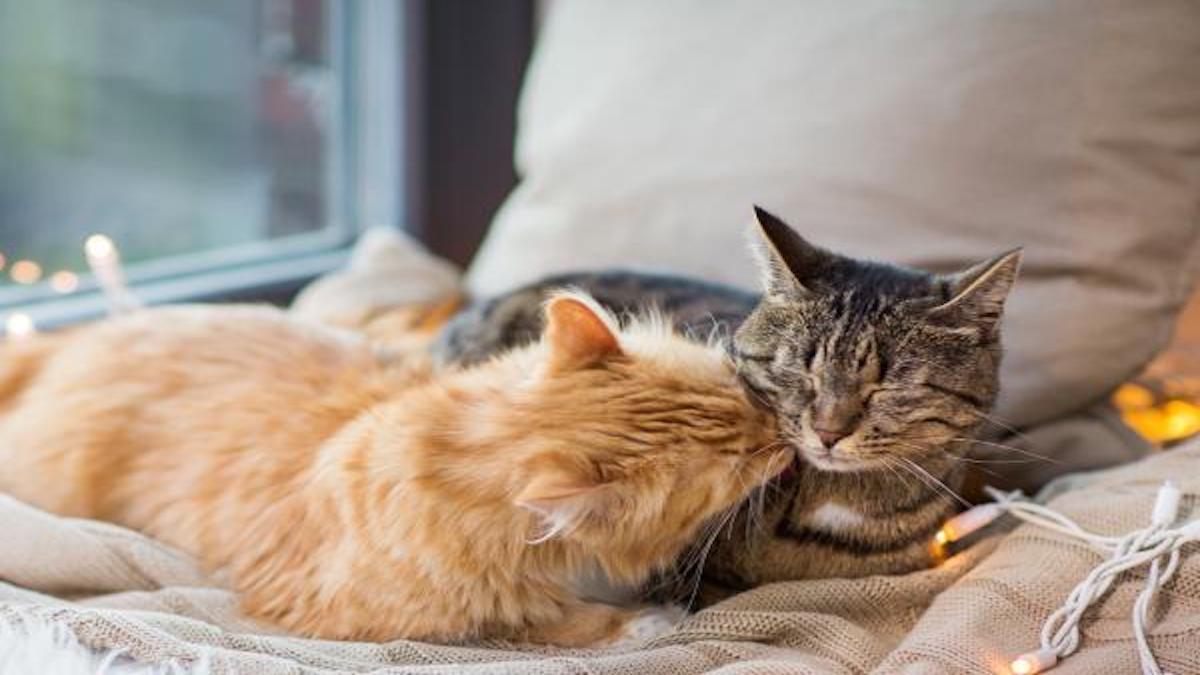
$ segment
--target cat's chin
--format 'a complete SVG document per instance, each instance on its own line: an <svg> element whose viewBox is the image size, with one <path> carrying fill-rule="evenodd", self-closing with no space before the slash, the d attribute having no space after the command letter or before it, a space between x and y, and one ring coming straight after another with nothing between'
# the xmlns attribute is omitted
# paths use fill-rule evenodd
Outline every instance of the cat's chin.
<svg viewBox="0 0 1200 675"><path fill-rule="evenodd" d="M821 471L840 473L855 473L874 469L880 466L878 462L830 454L826 451L818 453L802 449L799 453L803 462L811 467Z"/></svg>

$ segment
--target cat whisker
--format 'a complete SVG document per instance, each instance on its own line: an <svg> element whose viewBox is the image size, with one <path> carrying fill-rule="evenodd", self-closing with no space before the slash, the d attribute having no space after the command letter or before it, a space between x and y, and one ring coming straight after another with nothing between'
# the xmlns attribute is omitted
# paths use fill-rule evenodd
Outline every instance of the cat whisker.
<svg viewBox="0 0 1200 675"><path fill-rule="evenodd" d="M745 511L743 526L746 541L750 542L752 533L761 524L765 500L765 491L768 485L774 481L771 475L773 466L776 458L772 457L766 464L755 488L749 490L744 479L740 473L735 474L739 482L740 489L746 492L746 499L736 507L737 512ZM788 443L781 441L774 441L752 452L750 456L755 457L765 452L784 447Z"/></svg>
<svg viewBox="0 0 1200 675"><path fill-rule="evenodd" d="M694 604L703 580L703 570L709 554L718 534L730 523L737 512L737 509L729 509L721 519L719 524L705 539L703 546L699 547L698 553L690 564L695 569L692 573L695 579L684 608L686 612L690 612Z"/></svg>
<svg viewBox="0 0 1200 675"><path fill-rule="evenodd" d="M743 525L743 534L745 543L748 544L752 539L753 534L758 528L760 524L755 503L756 493L751 493L744 506L745 515Z"/></svg>
<svg viewBox="0 0 1200 675"><path fill-rule="evenodd" d="M747 543L751 540L751 532L760 527L765 509L765 493L767 489L778 489L773 478L781 461L789 461L793 455L779 450L790 447L790 441L776 439L757 447L751 447L741 455L744 462L759 460L764 453L776 453L764 463L761 475L755 475L743 469L735 472L741 493L746 496L739 503L710 518L692 539L692 543L670 568L661 571L654 585L643 592L668 589L673 598L690 610L694 605L704 582L704 572L709 556L720 537L732 538L738 530L736 518L743 517Z"/></svg>
<svg viewBox="0 0 1200 675"><path fill-rule="evenodd" d="M979 410L970 410L971 413L981 418L986 422L996 426L1004 430L1036 447L1031 438L1025 433L1016 427L1011 423L1006 421L992 413ZM1038 457L1047 461L1055 461L1048 457L1035 454ZM1027 451L1028 454L1034 454Z"/></svg>
<svg viewBox="0 0 1200 675"><path fill-rule="evenodd" d="M1027 456L1034 459L1060 465L1064 462L1039 453L1021 448L997 442L961 437L952 437L954 441L966 443L975 443L986 446L1010 451Z"/></svg>
<svg viewBox="0 0 1200 675"><path fill-rule="evenodd" d="M980 465L998 465L1029 464L1040 460L1030 458L1028 459L986 459L958 456L951 456L951 459L956 462Z"/></svg>
<svg viewBox="0 0 1200 675"><path fill-rule="evenodd" d="M931 449L939 451L945 454L945 458L956 464L972 464L976 465L993 464L1002 464L1027 463L1035 460L985 460L977 459L961 456L946 449L935 446ZM999 478L1000 474L984 466L981 466L977 469L990 476Z"/></svg>
<svg viewBox="0 0 1200 675"><path fill-rule="evenodd" d="M1019 459L984 459L962 456L939 445L932 445L926 446L909 443L902 441L896 440L892 443L921 452L931 454L939 452L944 453L948 459L959 463L982 464L1026 464L1040 461L1033 458Z"/></svg>
<svg viewBox="0 0 1200 675"><path fill-rule="evenodd" d="M989 413L981 410L973 409L969 409L969 412L979 417L985 421L1009 432L1016 436L1023 438L1029 438L1024 433L1010 423L997 416L993 413Z"/></svg>
<svg viewBox="0 0 1200 675"><path fill-rule="evenodd" d="M932 489L939 491L953 499L965 507L970 508L971 503L946 485L944 482L933 476L926 470L918 464L907 458L902 456L894 456L893 458L902 462L899 466L906 469Z"/></svg>
<svg viewBox="0 0 1200 675"><path fill-rule="evenodd" d="M750 541L753 530L761 527L765 506L765 490L774 483L771 478L777 467L776 463L786 456L782 454L769 459L763 468L756 488L749 491L746 499L735 507L727 510L723 515L712 519L697 539L699 543L692 546L688 552L679 562L669 578L665 579L660 586L673 581L692 587L685 607L690 611L698 594L702 581L703 570L716 539L724 532L733 532L728 527L735 522L738 515L743 515L746 541ZM752 456L790 445L783 441L775 441L753 451ZM736 476L743 491L747 488L745 479L739 472Z"/></svg>
<svg viewBox="0 0 1200 675"><path fill-rule="evenodd" d="M745 509L746 515L744 520L746 541L749 541L750 535L750 527L752 516L751 502L753 498L754 490L748 490L746 499L734 508L738 513ZM740 491L747 491L747 484L739 471L735 475L738 481Z"/></svg>
<svg viewBox="0 0 1200 675"><path fill-rule="evenodd" d="M763 453L778 449L782 447L786 447L791 445L790 441L778 440L767 444L755 450L751 453L751 457L755 457Z"/></svg>
<svg viewBox="0 0 1200 675"><path fill-rule="evenodd" d="M768 489L774 486L778 477L775 465L776 460L784 459L784 455L776 455L768 460L760 480L760 486L751 500L752 504L751 512L756 530L761 530L765 519L766 494ZM790 458L785 458L784 462L790 462Z"/></svg>
<svg viewBox="0 0 1200 675"><path fill-rule="evenodd" d="M694 542L688 548L685 554L680 557L668 571L664 570L658 582L644 591L647 593L666 588L682 588L690 584L691 571L702 542L709 537L711 533L719 531L715 519L704 526Z"/></svg>
<svg viewBox="0 0 1200 675"><path fill-rule="evenodd" d="M711 325L710 326L706 344L711 347L721 347L723 351L727 351L727 341L723 325L715 316L712 312L707 312L707 318Z"/></svg>
<svg viewBox="0 0 1200 675"><path fill-rule="evenodd" d="M958 444L976 444L1006 450L1027 456L1031 459L1021 461L1033 462L1036 461L1043 461L1055 464L1062 464L1062 462L1051 457L1029 450L993 441L989 441L975 438L956 436L945 439L950 442ZM911 440L922 440L920 438ZM931 436L927 438L935 438Z"/></svg>
<svg viewBox="0 0 1200 675"><path fill-rule="evenodd" d="M904 474L897 471L891 462L889 457L885 455L881 457L882 463L881 465L887 469L894 476L901 482L909 482L910 478Z"/></svg>

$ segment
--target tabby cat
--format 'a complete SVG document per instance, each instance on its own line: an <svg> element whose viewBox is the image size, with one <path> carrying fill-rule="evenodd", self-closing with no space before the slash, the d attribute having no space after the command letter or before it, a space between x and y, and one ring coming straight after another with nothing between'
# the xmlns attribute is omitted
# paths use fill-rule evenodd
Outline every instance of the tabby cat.
<svg viewBox="0 0 1200 675"><path fill-rule="evenodd" d="M601 645L648 636L668 626L672 613L599 602L640 587L651 574L672 564L708 521L790 464L790 451L777 442L773 418L751 404L723 350L681 339L662 321L638 321L624 328L585 296L563 295L548 302L541 341L479 366L432 378L423 364L381 357L361 336L297 321L274 309L231 306L161 308L0 345L0 489L32 504L68 516L103 519L138 529L200 557L209 568L225 568L247 614L306 636L335 639L454 641L493 637L575 646Z"/></svg>
<svg viewBox="0 0 1200 675"><path fill-rule="evenodd" d="M776 489L767 490L731 531L739 535L719 537L705 571L710 588L735 590L770 581L825 576L855 576L909 571L931 563L931 536L955 506L954 492L965 475L962 456L993 404L997 392L1000 355L999 326L1004 302L1018 272L1021 251L1015 249L955 274L943 275L845 257L813 246L773 214L755 208L764 291L761 297L717 285L677 278L622 272L558 276L468 308L448 325L434 348L441 364L473 363L535 336L540 324L537 307L550 290L565 285L581 287L615 311L632 311L647 303L661 306L685 332L735 331L731 349L743 384L757 401L778 414L782 434L792 443L799 459L792 477Z"/></svg>

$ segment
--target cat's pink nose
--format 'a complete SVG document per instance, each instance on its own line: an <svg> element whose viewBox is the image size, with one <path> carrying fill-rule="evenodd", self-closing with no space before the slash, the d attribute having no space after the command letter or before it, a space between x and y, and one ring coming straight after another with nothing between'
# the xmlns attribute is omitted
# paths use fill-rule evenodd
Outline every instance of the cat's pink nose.
<svg viewBox="0 0 1200 675"><path fill-rule="evenodd" d="M815 429L816 433L819 439L826 449L830 449L839 441L849 435L849 432L844 430L835 430Z"/></svg>

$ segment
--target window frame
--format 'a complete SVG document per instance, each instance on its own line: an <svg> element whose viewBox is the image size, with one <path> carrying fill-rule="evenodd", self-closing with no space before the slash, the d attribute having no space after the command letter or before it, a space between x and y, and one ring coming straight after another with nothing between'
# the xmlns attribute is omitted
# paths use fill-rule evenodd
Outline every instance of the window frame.
<svg viewBox="0 0 1200 675"><path fill-rule="evenodd" d="M131 265L125 272L136 296L148 304L219 300L284 299L314 277L344 266L357 235L372 225L410 229L405 215L405 152L408 106L401 100L406 91L402 53L406 22L411 21L411 3L388 0L328 0L330 70L339 74L331 131L326 139L328 208L325 227L321 231L162 258ZM26 313L43 329L101 317L108 311L104 298L91 274L81 274L78 290L58 296L43 285L0 288L0 314Z"/></svg>

